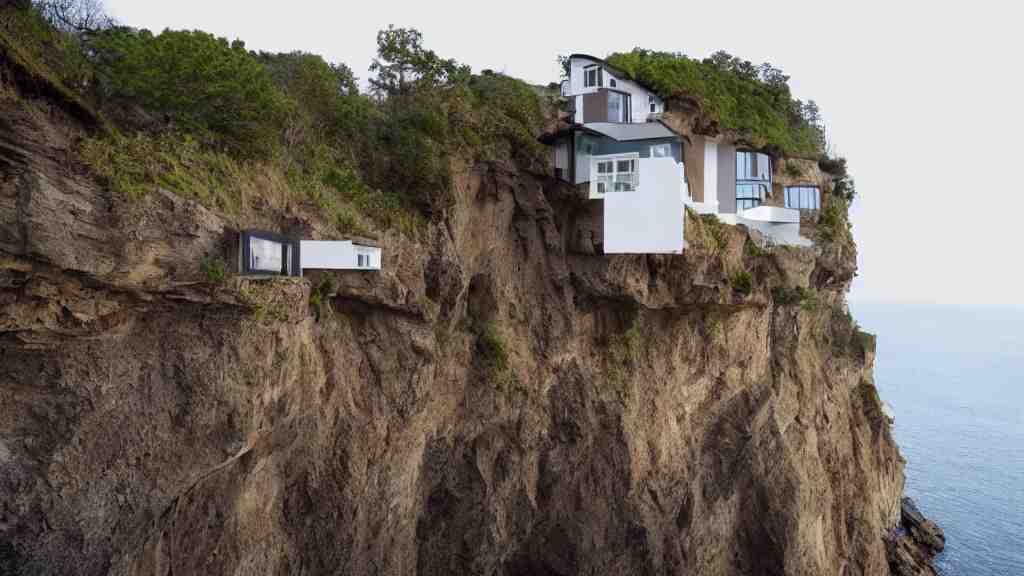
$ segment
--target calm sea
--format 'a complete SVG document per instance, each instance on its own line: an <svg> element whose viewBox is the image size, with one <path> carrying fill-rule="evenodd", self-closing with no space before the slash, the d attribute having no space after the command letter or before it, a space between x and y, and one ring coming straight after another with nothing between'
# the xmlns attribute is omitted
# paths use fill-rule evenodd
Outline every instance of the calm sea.
<svg viewBox="0 0 1024 576"><path fill-rule="evenodd" d="M947 549L938 559L938 568L946 575L995 576L1024 576L1024 309L969 308L853 303L850 309L864 330L878 335L875 377L882 399L889 404L895 417L894 434L907 463L907 493L917 502L922 511L946 531Z"/></svg>

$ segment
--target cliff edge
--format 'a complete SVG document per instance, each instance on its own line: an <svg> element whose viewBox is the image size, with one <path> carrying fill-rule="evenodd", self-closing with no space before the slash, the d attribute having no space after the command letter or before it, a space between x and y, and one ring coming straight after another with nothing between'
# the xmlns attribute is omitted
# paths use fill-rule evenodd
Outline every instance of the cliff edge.
<svg viewBox="0 0 1024 576"><path fill-rule="evenodd" d="M135 200L99 184L79 158L79 142L90 128L54 99L19 86L17 96L0 98L0 574L484 574L507 575L634 574L884 574L913 554L890 534L900 525L904 467L872 379L874 341L854 324L843 299L856 266L853 245L835 241L810 248L761 247L748 230L689 215L686 253L672 256L609 256L592 253L585 241L593 219L572 188L512 163L465 160L452 166L450 203L414 233L378 229L386 264L380 274L346 272L267 280L222 276L203 264L220 258L229 232L256 225L317 235L327 224L304 204L254 201L230 212L160 188Z"/></svg>

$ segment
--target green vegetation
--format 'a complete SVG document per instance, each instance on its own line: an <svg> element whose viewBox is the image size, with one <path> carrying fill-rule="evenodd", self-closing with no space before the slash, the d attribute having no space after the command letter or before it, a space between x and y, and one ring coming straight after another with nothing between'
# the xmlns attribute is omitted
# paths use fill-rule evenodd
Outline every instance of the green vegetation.
<svg viewBox="0 0 1024 576"><path fill-rule="evenodd" d="M734 291L745 296L749 295L752 291L753 285L753 280L752 275L746 270L734 273L730 278L730 284Z"/></svg>
<svg viewBox="0 0 1024 576"><path fill-rule="evenodd" d="M747 255L753 258L761 258L770 255L770 250L767 248L760 245L751 238L748 237L747 241L745 242L744 249Z"/></svg>
<svg viewBox="0 0 1024 576"><path fill-rule="evenodd" d="M698 214L690 208L686 207L689 222L686 228L687 234L692 235L693 241L698 245L713 252L721 251L728 245L728 231L725 224L720 221L715 214Z"/></svg>
<svg viewBox="0 0 1024 576"><path fill-rule="evenodd" d="M419 234L428 218L452 204L452 168L472 162L514 162L525 170L546 171L548 158L536 137L543 125L542 98L525 82L490 72L472 76L469 68L424 48L419 31L391 27L378 34L378 57L373 64L372 94L361 93L352 71L343 64L329 63L316 55L299 52L276 54L250 52L241 41L232 42L201 31L165 31L159 34L114 25L87 0L68 0L62 4L44 1L0 7L0 49L52 90L59 89L110 123L110 128L83 139L82 158L105 185L132 198L140 198L160 186L191 197L220 211L238 212L260 197L279 207L308 201L342 232L362 235L381 228L396 228L409 235Z"/></svg>
<svg viewBox="0 0 1024 576"><path fill-rule="evenodd" d="M847 204L851 203L856 195L855 182L848 172L847 161L844 157L831 157L827 155L823 155L819 161L819 169L833 176L833 185L831 191L832 194L845 200Z"/></svg>
<svg viewBox="0 0 1024 576"><path fill-rule="evenodd" d="M226 266L223 260L216 258L211 259L207 258L201 262L201 270L209 282L217 284L223 283L227 278Z"/></svg>
<svg viewBox="0 0 1024 576"><path fill-rule="evenodd" d="M494 374L502 373L509 369L509 358L507 346L496 324L492 320L476 324L477 344L477 350L485 366Z"/></svg>
<svg viewBox="0 0 1024 576"><path fill-rule="evenodd" d="M789 156L818 157L824 148L824 138L818 106L812 100L806 103L793 99L788 84L789 77L767 63L757 66L721 51L702 61L690 58L680 53L659 52L636 48L630 52L612 54L607 59L608 63L651 88L668 101L675 99L692 99L724 129L733 131L756 147L773 149Z"/></svg>
<svg viewBox="0 0 1024 576"><path fill-rule="evenodd" d="M328 312L332 309L330 303L329 298L336 294L337 290L337 284L334 276L329 273L324 273L320 278L318 283L311 289L309 299L309 305L316 310L318 318L322 316L326 305Z"/></svg>
<svg viewBox="0 0 1024 576"><path fill-rule="evenodd" d="M843 244L852 242L851 226L848 219L848 209L845 200L841 198L835 198L821 210L816 227L818 241L829 244L838 243Z"/></svg>
<svg viewBox="0 0 1024 576"><path fill-rule="evenodd" d="M801 286L797 286L792 288L784 287L777 287L772 290L772 297L777 306L791 306L798 305L805 310L812 310L816 308L818 304L818 299L817 292L811 288L805 288Z"/></svg>

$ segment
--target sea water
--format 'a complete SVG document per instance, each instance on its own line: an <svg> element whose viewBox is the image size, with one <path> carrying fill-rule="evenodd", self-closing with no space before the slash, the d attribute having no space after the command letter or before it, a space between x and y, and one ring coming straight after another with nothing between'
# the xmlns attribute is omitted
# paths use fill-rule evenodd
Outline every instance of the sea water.
<svg viewBox="0 0 1024 576"><path fill-rule="evenodd" d="M926 516L938 523L946 533L946 550L937 560L937 566L943 575L1000 576L1024 576L1024 309L973 308L854 302L850 309L864 330L877 334L875 379L882 399L889 405L895 418L893 432L906 461L907 492Z"/></svg>

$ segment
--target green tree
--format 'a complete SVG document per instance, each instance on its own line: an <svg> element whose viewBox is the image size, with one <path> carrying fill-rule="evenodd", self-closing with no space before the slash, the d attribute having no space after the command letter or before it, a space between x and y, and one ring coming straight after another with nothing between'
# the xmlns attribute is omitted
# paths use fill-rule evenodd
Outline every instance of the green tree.
<svg viewBox="0 0 1024 576"><path fill-rule="evenodd" d="M391 96L405 94L416 85L430 87L451 84L467 80L470 73L470 67L458 64L454 59L441 59L435 52L422 47L422 35L418 30L411 28L396 28L392 24L385 30L379 31L377 36L378 56L370 66L370 70L376 73L376 77L370 79L370 83L377 94Z"/></svg>
<svg viewBox="0 0 1024 576"><path fill-rule="evenodd" d="M155 36L147 30L136 30L122 27L108 30L96 35L91 42L99 80L101 98L108 103L140 105L151 117L154 113L177 127L196 134L209 145L217 145L241 157L266 156L279 145L281 132L290 104L275 87L268 72L240 41L231 42L200 31L167 31Z"/></svg>

